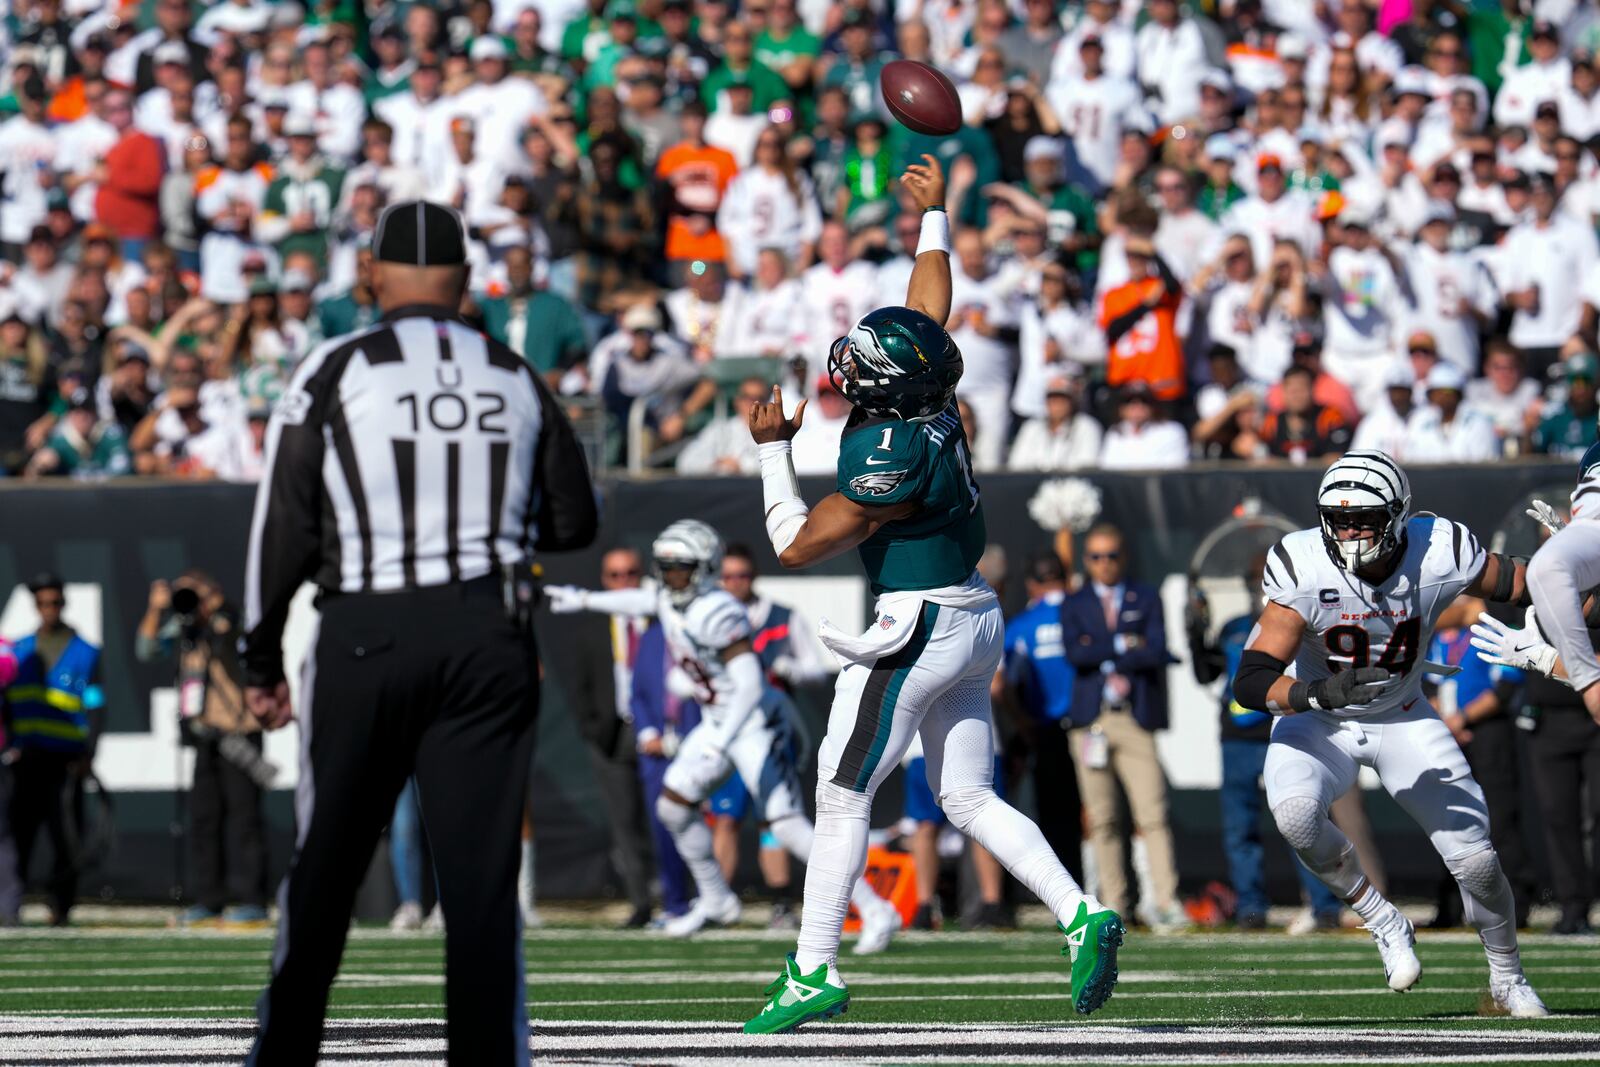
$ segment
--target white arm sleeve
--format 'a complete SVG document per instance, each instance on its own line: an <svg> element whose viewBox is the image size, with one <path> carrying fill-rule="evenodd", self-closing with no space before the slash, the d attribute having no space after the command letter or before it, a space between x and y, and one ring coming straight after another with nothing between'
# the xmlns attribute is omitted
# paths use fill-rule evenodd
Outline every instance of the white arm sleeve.
<svg viewBox="0 0 1600 1067"><path fill-rule="evenodd" d="M750 716L760 704L765 687L764 673L758 657L750 650L736 656L725 664L729 685L719 696L718 703L722 711L721 715L705 717L701 726L718 750L725 751Z"/></svg>
<svg viewBox="0 0 1600 1067"><path fill-rule="evenodd" d="M1528 586L1546 637L1557 650L1574 689L1580 691L1600 680L1600 667L1584 621L1581 600L1584 591L1600 584L1600 523L1578 522L1552 536L1537 552L1527 570Z"/></svg>
<svg viewBox="0 0 1600 1067"><path fill-rule="evenodd" d="M653 589L636 588L616 590L586 590L583 599L585 609L594 612L640 616L655 616L658 611L658 593Z"/></svg>

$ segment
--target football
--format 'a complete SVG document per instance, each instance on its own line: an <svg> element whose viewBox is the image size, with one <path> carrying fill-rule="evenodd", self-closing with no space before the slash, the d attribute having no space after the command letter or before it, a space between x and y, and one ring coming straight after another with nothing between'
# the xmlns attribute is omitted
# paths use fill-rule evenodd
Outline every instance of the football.
<svg viewBox="0 0 1600 1067"><path fill-rule="evenodd" d="M955 87L948 77L933 67L915 60L898 60L885 65L880 76L880 88L886 105L891 113L899 122L915 132L942 137L956 132L962 124L962 109Z"/></svg>

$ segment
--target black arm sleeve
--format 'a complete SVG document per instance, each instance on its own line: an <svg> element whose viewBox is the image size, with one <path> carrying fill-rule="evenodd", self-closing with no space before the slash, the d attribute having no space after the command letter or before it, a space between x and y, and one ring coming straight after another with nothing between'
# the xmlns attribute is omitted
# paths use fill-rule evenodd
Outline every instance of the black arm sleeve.
<svg viewBox="0 0 1600 1067"><path fill-rule="evenodd" d="M540 494L537 522L538 537L536 547L541 551L563 551L583 548L592 543L598 531L598 507L585 456L559 403L539 375L531 374L543 409L535 479Z"/></svg>
<svg viewBox="0 0 1600 1067"><path fill-rule="evenodd" d="M1239 668L1233 682L1233 698L1243 707L1253 710L1267 712L1273 710L1269 707L1268 694L1272 686L1286 671L1288 664L1263 652L1248 649L1242 655Z"/></svg>
<svg viewBox="0 0 1600 1067"><path fill-rule="evenodd" d="M1222 675L1226 668L1226 659L1220 647L1205 641L1205 629L1197 627L1188 630L1188 638L1192 669L1197 682L1207 685Z"/></svg>
<svg viewBox="0 0 1600 1067"><path fill-rule="evenodd" d="M1157 253L1154 257L1154 263L1167 295L1180 293L1182 288L1181 283L1161 256Z"/></svg>
<svg viewBox="0 0 1600 1067"><path fill-rule="evenodd" d="M1106 330L1106 338L1108 346L1114 345L1140 321L1150 310L1142 304L1133 309L1115 317L1108 324Z"/></svg>
<svg viewBox="0 0 1600 1067"><path fill-rule="evenodd" d="M336 391L337 373L324 374L310 356L302 365L317 370L305 380L292 383L274 412L267 432L264 473L258 487L247 557L244 632L239 642L245 685L270 686L284 679L281 639L291 601L302 582L315 574L321 551L322 468L325 450L322 426L327 416L327 397Z"/></svg>

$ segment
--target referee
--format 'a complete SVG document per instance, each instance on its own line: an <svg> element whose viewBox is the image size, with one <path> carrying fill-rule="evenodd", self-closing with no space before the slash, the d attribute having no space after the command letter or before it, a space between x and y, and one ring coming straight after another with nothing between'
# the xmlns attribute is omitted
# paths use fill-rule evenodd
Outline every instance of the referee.
<svg viewBox="0 0 1600 1067"><path fill-rule="evenodd" d="M597 513L586 464L568 423L539 375L513 351L464 324L456 314L468 277L464 231L454 211L415 200L388 207L374 232L371 284L384 315L375 326L322 343L303 361L271 418L248 550L243 651L249 709L270 730L294 718L283 670L281 636L291 598L305 579L319 586L320 626L303 672L296 850L279 898L281 913L270 984L258 1002L259 1032L248 1063L311 1064L317 1057L330 985L338 969L355 894L404 781L414 773L433 853L446 929L447 1037L451 1064L523 1064L529 1055L516 881L519 833L539 696L527 622L531 550L580 549L596 536Z"/></svg>

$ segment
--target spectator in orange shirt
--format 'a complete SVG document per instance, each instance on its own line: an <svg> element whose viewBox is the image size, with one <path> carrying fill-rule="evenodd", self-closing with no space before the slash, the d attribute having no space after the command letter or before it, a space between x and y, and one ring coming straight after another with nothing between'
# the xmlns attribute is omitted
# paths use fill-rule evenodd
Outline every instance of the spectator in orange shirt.
<svg viewBox="0 0 1600 1067"><path fill-rule="evenodd" d="M1272 456L1302 463L1334 458L1350 447L1351 427L1337 410L1317 403L1314 397L1315 373L1303 364L1293 364L1285 372L1280 384L1284 410L1269 413L1263 422L1260 436Z"/></svg>
<svg viewBox="0 0 1600 1067"><path fill-rule="evenodd" d="M1350 389L1336 378L1322 370L1320 339L1308 331L1300 331L1294 336L1291 356L1292 364L1306 367L1313 375L1313 398L1318 405L1336 410L1348 425L1352 427L1361 420L1362 414ZM1268 393L1266 406L1269 412L1283 412L1285 405L1282 381L1272 386Z"/></svg>
<svg viewBox="0 0 1600 1067"><path fill-rule="evenodd" d="M694 261L722 263L727 259L725 245L716 227L716 215L723 196L739 167L731 153L708 144L704 136L707 114L704 104L696 100L685 103L680 117L683 139L663 152L656 166L656 178L662 183L667 221L665 254L669 267L669 283L675 287L685 284L685 270Z"/></svg>
<svg viewBox="0 0 1600 1067"><path fill-rule="evenodd" d="M1174 400L1186 392L1184 363L1174 321L1182 296L1181 284L1145 237L1129 237L1124 248L1131 280L1104 293L1099 319L1109 347L1106 383L1115 388L1131 381L1143 381L1157 400Z"/></svg>

